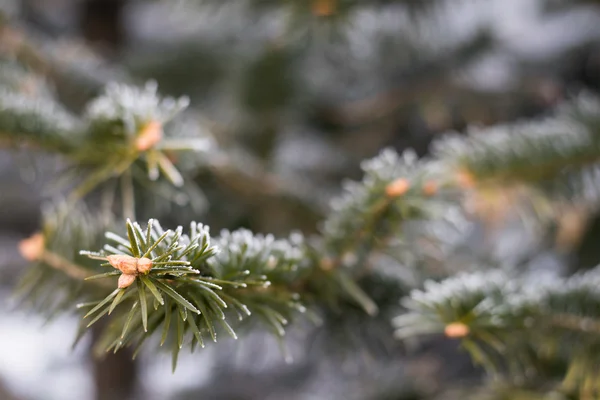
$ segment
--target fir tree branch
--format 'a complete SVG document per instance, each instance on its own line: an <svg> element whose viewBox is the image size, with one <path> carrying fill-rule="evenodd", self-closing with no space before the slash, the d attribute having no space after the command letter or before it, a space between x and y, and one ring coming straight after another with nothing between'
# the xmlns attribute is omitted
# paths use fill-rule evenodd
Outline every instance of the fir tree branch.
<svg viewBox="0 0 600 400"><path fill-rule="evenodd" d="M451 136L434 143L434 153L445 164L459 186L466 186L491 184L506 185L512 183L526 183L539 184L552 179L567 170L577 169L597 163L600 159L600 100L590 95L581 95L573 101L560 107L553 116L542 121L523 123L511 126L496 126L488 129L472 130L467 138Z"/></svg>
<svg viewBox="0 0 600 400"><path fill-rule="evenodd" d="M82 301L88 296L103 292L110 286L105 282L97 281L92 284L85 284L84 280L95 273L94 266L88 258L77 255L77 248L81 246L90 246L94 244L106 225L91 217L81 205L75 206L64 203L56 203L44 207L42 225L42 229L30 237L21 241L17 249L25 259L31 262L31 266L21 279L16 292L22 302L30 304L39 311L50 317L71 308L74 302Z"/></svg>
<svg viewBox="0 0 600 400"><path fill-rule="evenodd" d="M178 120L170 121L187 102L181 98L173 110L161 110L165 104L173 104L173 99L165 99L162 103L148 87L139 89L132 85L123 70L112 68L114 73L108 75L94 70L95 64L81 68L55 55L65 50L51 46L49 50L36 41L34 35L7 24L2 27L6 50L22 64L17 67L22 73L18 79L6 79L7 94L0 94L0 103L6 108L0 115L0 143L56 152L63 154L80 170L88 170L83 179L90 178L88 187L76 188L77 194L72 199L80 197L105 182L121 175L118 166L124 165L115 162L105 155L114 153L119 160L126 159L130 161L143 160L147 162L148 180L153 184L160 176L159 170L174 186L191 185L191 182L183 182L183 178L166 153L189 151L203 152L214 149L197 165L197 169L207 166L211 172L232 187L239 191L242 180L254 183L243 185L243 189L267 196L278 196L307 205L311 211L324 212L323 200L305 194L315 192L297 180L292 184L269 173L247 154L239 154L228 148L227 153L217 151L204 130ZM80 92L82 81L97 97L88 104L87 115L74 115L55 99L55 95L45 80L49 80L64 91L63 85L77 86ZM146 151L136 158L131 150L132 144L131 136L144 136L144 124L150 120L160 123L164 131L154 150ZM124 115L94 116L90 109L101 103L113 102L117 111L122 100L130 95L141 100L138 104L148 104L147 109L132 110L130 106L121 104L126 111ZM96 126L106 123L106 117L121 130L120 125L129 126L134 132L128 132L119 140L115 140L114 126L101 126L106 132L97 132ZM99 141L110 143L103 154L97 150ZM35 98L29 93L33 80L37 92ZM115 79L126 83L119 85L111 84ZM190 131L198 133L197 138L185 133ZM95 57L86 47L85 54ZM130 149L116 149L124 145ZM137 186L151 186L136 182ZM133 120L137 126L130 127ZM96 121L97 117L105 121Z"/></svg>
<svg viewBox="0 0 600 400"><path fill-rule="evenodd" d="M552 358L557 360L564 360L572 372L565 374L563 383L572 382L574 373L580 379L597 379L596 372L589 368L579 368L583 364L597 363L597 354L588 350L598 346L600 292L598 288L600 266L589 272L566 278L555 278L540 282L495 270L485 273L465 273L439 282L426 282L424 290L414 291L403 303L409 312L396 318L397 335L403 338L419 334L444 332L447 337L460 339L474 358L491 371L505 370L513 359L523 364L518 370L508 369L509 374L521 373L528 368L535 372L540 359ZM524 358L525 350L529 354Z"/></svg>
<svg viewBox="0 0 600 400"><path fill-rule="evenodd" d="M332 269L344 266L356 271L364 270L368 254L387 245L387 240L401 236L404 222L430 218L437 214L437 208L447 201L437 192L441 189L438 166L428 160L418 160L415 153L409 150L401 155L390 149L386 149L373 159L363 163L365 175L361 183L346 181L343 194L332 202L332 212L324 223L323 230L324 252L328 257L325 261L327 268Z"/></svg>
<svg viewBox="0 0 600 400"><path fill-rule="evenodd" d="M175 360L186 337L190 337L192 346L204 346L203 336L207 335L216 341L217 333L223 330L231 336L237 337L234 330L238 320L250 319L260 321L277 336L283 336L287 325L297 316L308 312L302 300L317 304L319 299L352 298L373 314L376 307L344 271L322 271L320 263L312 264L311 248L306 246L301 235L294 234L287 240L254 234L243 229L232 232L223 231L216 241L218 248L212 244L208 228L200 224L192 223L188 234L180 227L173 231L163 230L158 221L151 220L145 230L137 223L127 222L127 238L108 232L105 236L115 244L107 244L101 252L81 252L91 258L107 261L104 266L113 266L113 270L87 279L119 276L119 287L102 300L87 305L93 307L86 316L91 318L89 325L113 311L119 315L112 329L106 331L107 339L102 342L115 351L124 346L139 346L162 325L163 341L174 341L173 356ZM178 333L173 337L169 335L176 325ZM122 305L129 309L128 314L121 311Z"/></svg>

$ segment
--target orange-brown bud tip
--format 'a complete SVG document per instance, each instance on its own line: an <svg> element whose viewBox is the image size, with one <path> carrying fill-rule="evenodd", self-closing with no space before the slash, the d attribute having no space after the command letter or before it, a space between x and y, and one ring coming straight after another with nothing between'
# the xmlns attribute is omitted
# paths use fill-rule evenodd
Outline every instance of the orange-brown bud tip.
<svg viewBox="0 0 600 400"><path fill-rule="evenodd" d="M126 288L133 284L134 280L135 282L136 277L135 275L127 274L121 274L118 280L118 288L121 289Z"/></svg>
<svg viewBox="0 0 600 400"><path fill-rule="evenodd" d="M320 263L320 268L325 271L331 271L335 266L333 260L330 259L332 258L325 257L327 258L323 258Z"/></svg>
<svg viewBox="0 0 600 400"><path fill-rule="evenodd" d="M580 242L588 224L589 219L589 214L581 210L565 210L558 219L558 227L555 239L557 247L562 250L568 250Z"/></svg>
<svg viewBox="0 0 600 400"><path fill-rule="evenodd" d="M151 270L152 266L152 260L149 259L144 257L137 260L137 270L139 273L146 274Z"/></svg>
<svg viewBox="0 0 600 400"><path fill-rule="evenodd" d="M313 14L318 17L325 17L333 15L336 11L337 6L336 4L337 0L313 0L312 3L311 10Z"/></svg>
<svg viewBox="0 0 600 400"><path fill-rule="evenodd" d="M422 190L424 195L428 196L432 196L436 194L438 190L438 185L436 182L432 181L428 181L423 184Z"/></svg>
<svg viewBox="0 0 600 400"><path fill-rule="evenodd" d="M135 143L135 148L139 151L145 151L155 146L162 138L163 133L162 124L158 121L154 120L149 122L141 129L136 138Z"/></svg>
<svg viewBox="0 0 600 400"><path fill-rule="evenodd" d="M44 251L45 245L45 241L44 237L42 233L39 232L26 239L21 240L18 245L19 252L23 257L29 261L34 261L40 258Z"/></svg>
<svg viewBox="0 0 600 400"><path fill-rule="evenodd" d="M460 338L464 337L468 335L470 331L469 327L463 323L457 322L449 324L445 327L445 328L444 332L447 337L452 338Z"/></svg>
<svg viewBox="0 0 600 400"><path fill-rule="evenodd" d="M403 178L399 178L392 182L387 185L385 189L386 195L389 197L399 197L405 194L410 188L410 183L407 179Z"/></svg>
<svg viewBox="0 0 600 400"><path fill-rule="evenodd" d="M127 255L111 255L107 257L108 262L115 268L119 270L124 274L135 275L137 272L137 258Z"/></svg>
<svg viewBox="0 0 600 400"><path fill-rule="evenodd" d="M475 186L475 179L473 175L469 172L464 170L457 172L456 179L456 181L459 186L466 189L471 188Z"/></svg>

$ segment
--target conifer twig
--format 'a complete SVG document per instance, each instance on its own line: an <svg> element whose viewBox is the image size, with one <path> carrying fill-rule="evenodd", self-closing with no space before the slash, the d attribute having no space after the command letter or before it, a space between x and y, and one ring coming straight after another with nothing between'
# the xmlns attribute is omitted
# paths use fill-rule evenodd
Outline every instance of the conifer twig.
<svg viewBox="0 0 600 400"><path fill-rule="evenodd" d="M53 252L46 250L44 250L40 257L39 261L43 262L55 269L64 273L70 277L77 280L84 280L88 277L92 275L82 267L78 265L73 263L61 256Z"/></svg>

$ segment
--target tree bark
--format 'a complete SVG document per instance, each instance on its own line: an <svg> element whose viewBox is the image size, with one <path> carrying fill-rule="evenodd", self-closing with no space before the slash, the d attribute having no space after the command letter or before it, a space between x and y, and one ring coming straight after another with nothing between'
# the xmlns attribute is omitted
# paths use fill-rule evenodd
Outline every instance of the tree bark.
<svg viewBox="0 0 600 400"><path fill-rule="evenodd" d="M132 352L128 349L121 349L115 355L111 352L107 353L101 360L94 357L90 348L90 356L93 360L93 369L95 385L95 400L133 400L137 386L137 380L138 372L136 364L132 358ZM101 324L96 324L92 329L94 342L99 339L102 329Z"/></svg>
<svg viewBox="0 0 600 400"><path fill-rule="evenodd" d="M114 51L121 47L125 39L125 31L122 19L124 7L127 0L86 0L81 3L80 14L80 27L83 37L89 42L102 47L110 51Z"/></svg>

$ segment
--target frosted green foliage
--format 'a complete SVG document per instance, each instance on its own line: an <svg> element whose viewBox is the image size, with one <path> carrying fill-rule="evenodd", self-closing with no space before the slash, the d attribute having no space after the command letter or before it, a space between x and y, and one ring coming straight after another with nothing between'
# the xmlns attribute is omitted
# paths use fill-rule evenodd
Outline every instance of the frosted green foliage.
<svg viewBox="0 0 600 400"><path fill-rule="evenodd" d="M43 96L46 97L50 97L50 92L45 85L45 81L32 73L13 61L0 59L0 86L9 91L24 94L29 94L33 97Z"/></svg>
<svg viewBox="0 0 600 400"><path fill-rule="evenodd" d="M156 220L150 220L145 230L138 223L127 221L127 233L126 237L107 231L106 236L112 243L106 244L101 252L82 251L90 258L107 261L107 255L122 255L152 260L151 269L135 274L135 283L123 288L117 288L102 300L90 303L80 304L81 308L92 307L83 318L90 318L87 327L114 311L120 314L117 325L112 325L105 331L97 351L111 350L116 351L125 346L135 345L136 349L140 349L145 340L162 326L162 345L171 336L173 363L175 368L179 351L182 347L187 333L192 337L192 347L199 345L204 348L202 332L209 332L216 342L215 323L221 323L234 338L235 334L225 321L225 311L229 305L217 292L223 291L223 284L239 287L233 282L213 279L204 275L196 267L203 270L206 260L218 253L218 248L211 244L208 226L191 222L189 234L184 234L182 226L172 230L164 230ZM91 280L121 276L122 272L112 266L108 272L87 278ZM122 307L129 310L125 313L121 312Z"/></svg>
<svg viewBox="0 0 600 400"><path fill-rule="evenodd" d="M469 240L477 223L468 218L458 204L453 204L449 202L439 204L440 212L433 212L434 204L431 205L432 218L420 221L407 221L403 236L395 242L391 241L389 250L406 269L406 273L411 275L414 282L422 282L424 278L439 277L445 277L457 271L463 271L465 267L465 261L477 259L477 255L469 247ZM448 257L451 253L452 257Z"/></svg>
<svg viewBox="0 0 600 400"><path fill-rule="evenodd" d="M105 237L113 243L104 245L102 251L95 253L86 251L82 253L92 258L103 259L109 255L126 255L139 258L150 258L153 262L153 268L150 272L150 278L157 274L157 279L168 279L164 276L180 276L200 273L194 268L202 266L205 261L219 252L218 246L211 245L209 227L192 221L189 234L184 234L181 226L174 230L164 230L158 221L150 220L145 230L136 222L127 221L127 239L111 232L107 232ZM106 277L120 275L120 271L110 271Z"/></svg>
<svg viewBox="0 0 600 400"><path fill-rule="evenodd" d="M590 366L598 365L597 353L589 350L599 346L600 318L600 266L587 272L568 277L529 275L513 276L500 271L464 273L439 282L427 282L423 290L415 290L402 303L409 312L394 319L397 337L404 338L420 334L442 333L449 324L462 323L460 338L465 348L477 362L493 373L503 372L515 377L532 376L545 373L539 369L541 360L564 364L566 372L562 381L564 388L574 391L581 387L582 382L598 382L598 371Z"/></svg>
<svg viewBox="0 0 600 400"><path fill-rule="evenodd" d="M222 251L207 262L214 276L218 278L238 282L242 288L239 292L232 288L225 288L226 296L235 297L244 307L238 311L257 316L269 330L279 337L284 336L286 325L299 313L305 313L306 309L300 300L300 296L294 289L294 285L301 284L301 273L310 271L299 267L303 256L303 236L294 232L289 239L276 239L271 235L254 234L246 229L239 229L235 231L223 230L217 242Z"/></svg>
<svg viewBox="0 0 600 400"><path fill-rule="evenodd" d="M187 183L167 151L206 151L212 148L213 143L205 131L201 137L190 137L179 131L173 131L167 123L178 113L187 107L188 101L185 97L178 100L170 98L161 99L157 93L157 85L151 81L142 88L118 84L111 84L106 87L105 93L90 103L85 114L88 123L85 141L73 157L78 164L92 168L72 194L75 198L82 197L100 185L114 178L120 178L121 191L126 215L133 216L135 190L134 181L139 183L138 187L150 187L150 193L154 189L153 195L171 199L178 198L171 190L162 188L157 185L151 185L149 181L157 181L162 175L172 186L181 187ZM190 193L199 191L191 182L187 182L188 187L184 189ZM195 207L199 206L200 202L195 202Z"/></svg>
<svg viewBox="0 0 600 400"><path fill-rule="evenodd" d="M419 326L433 328L434 324L438 330L447 324L459 321L469 325L476 334L478 329L488 325L507 328L523 326L526 318L543 318L558 315L567 315L583 317L600 317L600 313L597 308L600 303L600 267L588 272L579 274L566 278L554 276L530 276L514 277L502 271L463 273L439 282L429 281L424 283L424 289L411 291L410 296L402 301L403 306L410 310L408 314L397 317L395 324L399 329L397 333L402 337L414 334ZM430 325L420 325L426 320Z"/></svg>
<svg viewBox="0 0 600 400"><path fill-rule="evenodd" d="M29 140L34 139L48 146L59 150L63 150L72 146L77 142L81 126L78 120L53 100L45 96L30 96L2 89L0 93L0 130L5 134L18 139Z"/></svg>
<svg viewBox="0 0 600 400"><path fill-rule="evenodd" d="M208 264L217 277L226 277L240 274L245 274L259 281L263 281L266 286L275 283L289 282L295 277L298 265L303 256L302 244L304 240L302 235L298 233L291 234L289 240L277 239L271 234L266 235L254 234L246 229L239 229L234 231L223 230L217 240L219 247L223 249L217 256L209 260Z"/></svg>
<svg viewBox="0 0 600 400"><path fill-rule="evenodd" d="M597 267L587 272L578 274L566 279L561 279L557 278L554 282L536 290L530 290L529 296L539 300L542 312L550 313L571 314L587 317L600 318L600 310L598 307L600 304L600 267ZM542 295L538 294L541 290Z"/></svg>
<svg viewBox="0 0 600 400"><path fill-rule="evenodd" d="M480 325L491 325L500 324L499 313L495 312L497 307L502 307L505 299L516 293L515 283L503 271L493 271L489 272L462 273L439 282L431 281L425 281L423 290L413 290L408 298L403 299L402 305L411 311L396 318L394 322L398 329L395 334L399 337L405 337L417 334L442 332L445 325L455 322L468 322L472 321Z"/></svg>
<svg viewBox="0 0 600 400"><path fill-rule="evenodd" d="M398 232L401 226L400 221L407 219L420 218L426 214L426 203L423 199L422 184L431 174L432 170L426 168L424 162L418 159L413 150L407 150L401 155L391 149L385 149L376 158L363 162L361 166L365 174L361 182L345 181L343 188L345 192L331 203L332 213L324 223L323 230L326 241L337 252L345 251L355 244L356 236L369 235L386 236ZM407 192L397 198L391 199L386 196L386 189L387 185L400 178L406 179L410 186Z"/></svg>
<svg viewBox="0 0 600 400"><path fill-rule="evenodd" d="M539 182L554 177L568 167L572 168L600 160L600 104L596 98L582 95L569 104L565 104L557 110L554 116L538 121L524 122L508 125L498 125L487 128L473 128L469 130L467 138L452 134L434 143L433 148L434 154L449 166L450 172L460 169L466 170L480 180L490 179Z"/></svg>
<svg viewBox="0 0 600 400"><path fill-rule="evenodd" d="M188 258L192 266L196 265L218 254L221 251L219 247L211 244L210 227L201 223L195 222L190 223L190 231L189 235L183 233L178 241L185 246L195 245L196 247L189 253Z"/></svg>
<svg viewBox="0 0 600 400"><path fill-rule="evenodd" d="M108 192L116 193L116 185L103 185L118 178L124 214L134 216L136 192L142 190L152 193L152 197L174 201L185 196L197 210L201 207L202 196L191 180L187 183L173 160L171 151L207 151L213 148L214 143L207 132L197 127L193 130L190 121L170 124L171 119L186 108L189 103L187 99L159 98L156 83L151 82L142 88L114 83L107 86L104 94L92 101L81 119L72 115L56 102L43 85L35 94L21 93L12 88L0 88L0 138L6 137L10 143L26 142L34 147L60 152L68 158L70 168L64 173L63 182L75 185L70 194L72 200L80 199L101 186ZM198 169L199 161L189 157L184 162L187 169ZM180 187L185 186L182 193L172 190L172 186ZM156 181L162 177L167 178L155 185L148 181ZM157 199L155 206L160 205Z"/></svg>
<svg viewBox="0 0 600 400"><path fill-rule="evenodd" d="M593 94L589 93L584 93L576 97L572 104L564 104L560 110L559 108L559 115L563 115L567 118L577 121L584 125L593 135L600 136L600 98Z"/></svg>
<svg viewBox="0 0 600 400"><path fill-rule="evenodd" d="M199 122L197 118L192 114L188 114L182 113L168 123L165 127L164 134L164 139L156 146L160 149L164 149L176 151L179 150L189 150L191 153L181 153L182 158L186 160L178 163L178 166L184 163L189 165L189 168L197 168L198 164L207 163L206 157L198 157L196 153L202 153L206 156L209 152L217 150L217 146L209 130ZM189 154L188 158L185 154Z"/></svg>
<svg viewBox="0 0 600 400"><path fill-rule="evenodd" d="M42 229L44 254L34 261L28 271L23 276L17 289L17 296L25 303L50 318L61 312L72 309L73 303L81 301L94 292L88 285L82 284L82 279L97 272L99 268L90 260L79 255L79 248L96 245L101 236L104 225L81 206L75 206L64 203L45 205L42 214Z"/></svg>
<svg viewBox="0 0 600 400"><path fill-rule="evenodd" d="M557 202L570 203L593 210L600 206L600 165L593 165L580 169L566 171L555 179L542 186L544 190L550 198Z"/></svg>
<svg viewBox="0 0 600 400"><path fill-rule="evenodd" d="M93 307L85 316L88 327L113 311L118 314L116 321L105 332L97 347L98 351L113 350L132 345L139 349L146 339L162 326L162 344L170 341L175 368L179 351L188 338L193 349L198 345L204 347L203 334L217 341L218 326L232 337L238 338L228 321L239 321L254 314L279 337L285 335L284 327L296 313L303 313L307 310L299 301L301 297L285 285L297 279L296 268L302 256L302 235L292 234L290 240L276 239L271 235L255 235L244 229L232 232L224 231L219 239L211 241L209 227L192 221L188 233L184 233L182 227L172 230L164 230L156 220L150 220L145 230L136 222L127 221L127 236L109 232L105 236L110 242L99 252L81 252L93 259L108 261L109 255L122 255L134 257L125 259L138 264L134 259L146 258L152 261L151 269L135 274L133 283L123 288L116 288L102 300L83 304L81 308ZM121 277L123 273L107 262L101 265L109 267L108 272L87 278L88 280Z"/></svg>
<svg viewBox="0 0 600 400"><path fill-rule="evenodd" d="M114 83L107 85L104 94L91 102L88 106L86 112L86 118L94 123L115 123L122 124L124 134L131 137L138 134L143 125L151 121L155 121L163 123L171 119L189 105L189 99L184 97L177 100L169 97L162 99L157 95L157 86L155 82L148 82L143 88Z"/></svg>
<svg viewBox="0 0 600 400"><path fill-rule="evenodd" d="M388 148L381 151L377 157L362 162L361 167L365 174L363 181L367 183L378 181L390 181L398 177L407 175L415 169L418 165L418 158L415 152L411 149L405 150L402 154L398 154L395 150Z"/></svg>

